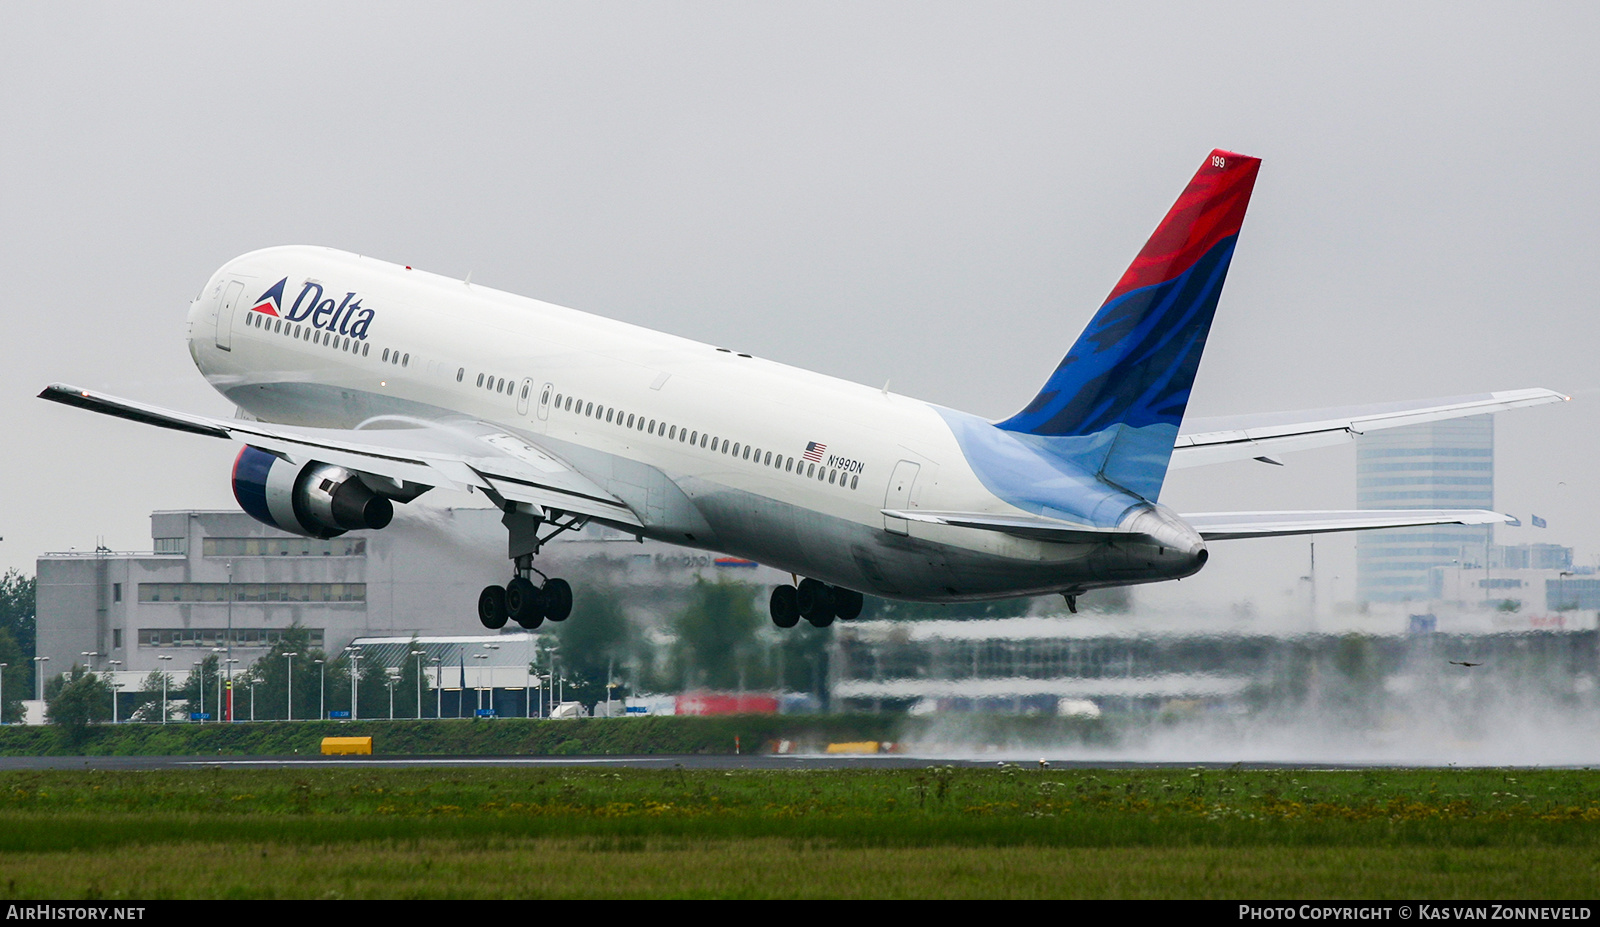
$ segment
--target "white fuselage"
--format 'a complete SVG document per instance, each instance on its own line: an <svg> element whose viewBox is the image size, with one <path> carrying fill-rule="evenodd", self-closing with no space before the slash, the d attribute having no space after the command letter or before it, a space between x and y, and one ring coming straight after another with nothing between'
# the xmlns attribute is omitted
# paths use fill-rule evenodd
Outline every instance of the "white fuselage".
<svg viewBox="0 0 1600 927"><path fill-rule="evenodd" d="M246 412L266 422L355 429L389 417L479 419L522 435L556 453L635 509L650 537L742 556L861 591L926 600L982 599L1170 578L1170 570L1148 574L1107 546L1049 543L999 533L888 518L883 509L1015 513L979 481L939 410L921 401L550 304L331 249L281 246L244 255L218 270L190 310L189 340L193 359L211 384ZM251 309L258 296L285 278L277 318Z"/></svg>

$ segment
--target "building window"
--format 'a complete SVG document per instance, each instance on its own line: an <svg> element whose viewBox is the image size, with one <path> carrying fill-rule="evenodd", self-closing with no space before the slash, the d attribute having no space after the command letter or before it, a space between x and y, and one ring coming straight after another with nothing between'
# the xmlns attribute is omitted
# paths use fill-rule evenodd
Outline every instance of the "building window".
<svg viewBox="0 0 1600 927"><path fill-rule="evenodd" d="M118 628L113 630L113 649L121 650L123 646L122 629Z"/></svg>
<svg viewBox="0 0 1600 927"><path fill-rule="evenodd" d="M232 538L224 537L206 538L202 540L202 557L302 557L307 556L344 557L365 555L365 538L353 538L347 535L327 540L295 537L242 537Z"/></svg>
<svg viewBox="0 0 1600 927"><path fill-rule="evenodd" d="M234 602L357 603L366 601L365 583L141 583L139 587L139 602L144 603L216 604L227 602L230 589Z"/></svg>
<svg viewBox="0 0 1600 927"><path fill-rule="evenodd" d="M122 602L122 583L113 583L113 602Z"/></svg>
<svg viewBox="0 0 1600 927"><path fill-rule="evenodd" d="M226 628L140 628L137 633L137 646L142 647L213 647L226 645L228 636ZM234 628L232 635L234 646L245 647L268 648L279 642L284 634L284 629L268 628ZM319 628L305 628L310 644L314 647L322 647L324 640L324 630Z"/></svg>
<svg viewBox="0 0 1600 927"><path fill-rule="evenodd" d="M154 539L154 552L158 554L185 554L187 551L186 538L182 537Z"/></svg>

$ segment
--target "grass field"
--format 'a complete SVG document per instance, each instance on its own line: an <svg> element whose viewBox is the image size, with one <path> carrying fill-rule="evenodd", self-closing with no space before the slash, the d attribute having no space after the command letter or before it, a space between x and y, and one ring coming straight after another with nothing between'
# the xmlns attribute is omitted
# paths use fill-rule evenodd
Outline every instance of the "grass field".
<svg viewBox="0 0 1600 927"><path fill-rule="evenodd" d="M777 897L1582 898L1600 890L1600 773L1557 770L1059 770L1005 766L994 769L755 771L560 769L364 769L10 773L0 775L0 889L8 898L226 898Z"/></svg>

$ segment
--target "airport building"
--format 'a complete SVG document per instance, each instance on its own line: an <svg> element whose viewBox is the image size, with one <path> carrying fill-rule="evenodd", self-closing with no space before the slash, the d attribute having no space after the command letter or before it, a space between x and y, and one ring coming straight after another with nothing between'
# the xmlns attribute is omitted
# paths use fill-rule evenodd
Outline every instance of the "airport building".
<svg viewBox="0 0 1600 927"><path fill-rule="evenodd" d="M1372 432L1357 439L1357 502L1360 509L1462 508L1493 509L1494 417L1484 415ZM1357 598L1366 602L1424 602L1434 596L1433 575L1439 568L1485 566L1493 544L1493 526L1439 525L1435 526L1360 532L1357 541Z"/></svg>
<svg viewBox="0 0 1600 927"><path fill-rule="evenodd" d="M55 675L78 662L131 687L158 668L180 676L210 653L231 648L237 673L262 655L295 623L309 630L312 644L333 655L360 638L408 641L412 636L440 643L440 664L457 668L454 684L475 685L479 668L488 672L486 660L460 659L450 641L465 637L474 654L488 654L498 666L511 657L481 647L497 637L526 638L514 623L497 634L484 629L475 615L480 589L511 577L499 511L491 509L427 509L402 508L389 528L319 540L284 534L238 511L166 511L153 513L151 552L88 551L44 554L37 559L38 655L48 658L46 674ZM674 593L684 591L698 578L731 577L754 583L788 582L790 576L746 561L649 541L592 524L550 542L535 563L542 571L568 579L581 596L584 583L601 582L622 593L635 606L669 614L678 606Z"/></svg>

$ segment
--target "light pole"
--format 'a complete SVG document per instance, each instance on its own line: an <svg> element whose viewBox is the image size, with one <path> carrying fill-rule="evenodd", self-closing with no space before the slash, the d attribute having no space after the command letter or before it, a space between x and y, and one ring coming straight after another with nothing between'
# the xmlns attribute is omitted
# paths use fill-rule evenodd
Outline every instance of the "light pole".
<svg viewBox="0 0 1600 927"><path fill-rule="evenodd" d="M475 687L477 698L477 708L480 712L483 708L483 697L482 674L479 675L478 683ZM485 654L473 654L474 660L482 660L486 661L490 658Z"/></svg>
<svg viewBox="0 0 1600 927"><path fill-rule="evenodd" d="M197 686L197 690L200 702L198 714L202 716L205 714L204 707L204 682L203 673L204 661L197 661L192 662L199 673L199 678ZM203 721L203 717L197 720Z"/></svg>
<svg viewBox="0 0 1600 927"><path fill-rule="evenodd" d="M85 651L80 654L85 657L86 668L92 671L93 669L93 658L99 655L98 652Z"/></svg>
<svg viewBox="0 0 1600 927"><path fill-rule="evenodd" d="M250 694L250 719L253 723L256 720L255 715L255 694L257 683L253 670L249 680Z"/></svg>
<svg viewBox="0 0 1600 927"><path fill-rule="evenodd" d="M168 673L164 670L161 671L162 691L162 711L161 724L167 723L168 717L168 700L167 693ZM169 655L157 655L158 661L170 661L174 658Z"/></svg>
<svg viewBox="0 0 1600 927"><path fill-rule="evenodd" d="M297 652L286 652L284 656L287 662L287 687L286 708L287 720L292 722L292 658L297 655Z"/></svg>
<svg viewBox="0 0 1600 927"><path fill-rule="evenodd" d="M116 680L116 667L122 665L122 661L112 660L107 664L113 668L110 672L112 677L110 686L111 690L113 706L113 724L117 724L119 720L118 703L118 684Z"/></svg>
<svg viewBox="0 0 1600 927"><path fill-rule="evenodd" d="M40 701L44 701L44 668L43 663L49 661L50 657L35 656L34 658L38 675L38 682L36 692L36 699Z"/></svg>
<svg viewBox="0 0 1600 927"><path fill-rule="evenodd" d="M359 660L361 656L361 649L352 647L345 650L351 654L352 667L351 672L351 693L352 705L350 715L352 720L359 718L358 707L358 688L357 683L359 676Z"/></svg>
<svg viewBox="0 0 1600 927"><path fill-rule="evenodd" d="M421 650L414 650L410 652L413 657L416 657L416 671L417 675L416 682L416 716L419 721L423 716L421 704L422 657L426 654Z"/></svg>
<svg viewBox="0 0 1600 927"><path fill-rule="evenodd" d="M319 720L326 720L327 716L325 705L325 659L314 660L319 667Z"/></svg>
<svg viewBox="0 0 1600 927"><path fill-rule="evenodd" d="M437 657L428 659L435 669L436 713L436 719L442 719L442 693L441 676L442 672L441 663L441 659Z"/></svg>
<svg viewBox="0 0 1600 927"><path fill-rule="evenodd" d="M494 664L485 662L488 670L488 698L489 704L488 706L491 711L495 711L495 699L493 682ZM485 649L496 651L500 648L500 645L493 643L487 643L483 645ZM491 659L495 655L491 654L486 656Z"/></svg>
<svg viewBox="0 0 1600 927"><path fill-rule="evenodd" d="M385 673L389 692L389 720L394 721L394 694L396 678Z"/></svg>
<svg viewBox="0 0 1600 927"><path fill-rule="evenodd" d="M0 725L4 725L4 710L3 683L4 671L9 665L5 663L0 663Z"/></svg>

